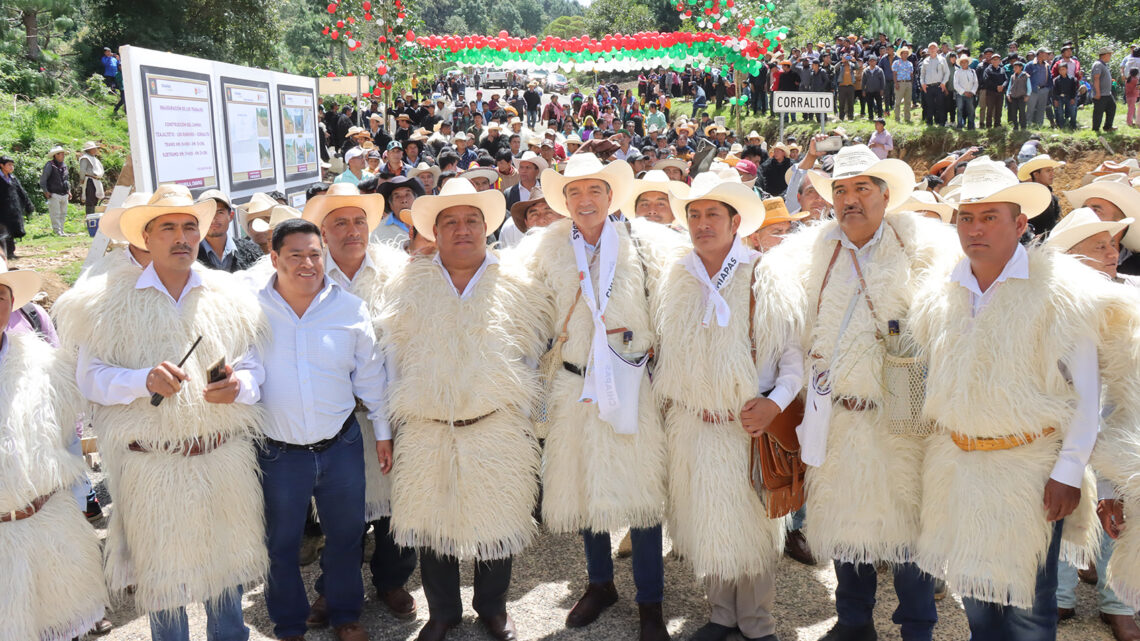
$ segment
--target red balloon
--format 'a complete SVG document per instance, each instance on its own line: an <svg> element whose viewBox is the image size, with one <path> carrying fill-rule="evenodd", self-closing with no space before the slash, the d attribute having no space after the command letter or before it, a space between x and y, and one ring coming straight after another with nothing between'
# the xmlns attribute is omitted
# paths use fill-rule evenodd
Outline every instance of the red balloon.
<svg viewBox="0 0 1140 641"><path fill-rule="evenodd" d="M322 32L323 35L329 35L330 29L330 27L326 26L325 26Z"/></svg>
<svg viewBox="0 0 1140 641"><path fill-rule="evenodd" d="M509 33L505 30L501 30L498 35L499 38L507 38Z"/></svg>
<svg viewBox="0 0 1140 641"><path fill-rule="evenodd" d="M336 24L336 25L338 29L343 28L344 28L345 24L343 20L338 20Z"/></svg>
<svg viewBox="0 0 1140 641"><path fill-rule="evenodd" d="M415 36L413 31L409 29L406 33L405 36L407 42L412 42L415 40Z"/></svg>
<svg viewBox="0 0 1140 641"><path fill-rule="evenodd" d="M335 30L333 30L331 34L331 38L335 40L339 38L339 32Z"/></svg>
<svg viewBox="0 0 1140 641"><path fill-rule="evenodd" d="M332 3L330 3L327 7L327 9L328 13L333 14L336 12L337 6L336 4Z"/></svg>
<svg viewBox="0 0 1140 641"><path fill-rule="evenodd" d="M365 0L362 4L362 10L366 12L370 12L371 10L371 2L367 0Z"/></svg>
<svg viewBox="0 0 1140 641"><path fill-rule="evenodd" d="M335 73L330 71L331 72L327 72L326 77L335 77L336 75Z"/></svg>
<svg viewBox="0 0 1140 641"><path fill-rule="evenodd" d="M351 24L355 24L355 19L354 17L350 15L347 19L348 23Z"/></svg>

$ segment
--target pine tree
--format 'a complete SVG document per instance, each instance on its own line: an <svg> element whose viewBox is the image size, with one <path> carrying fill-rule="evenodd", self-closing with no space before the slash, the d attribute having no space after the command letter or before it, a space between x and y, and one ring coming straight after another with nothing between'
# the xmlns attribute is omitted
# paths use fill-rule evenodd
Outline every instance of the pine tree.
<svg viewBox="0 0 1140 641"><path fill-rule="evenodd" d="M886 34L891 41L897 38L902 38L908 41L912 39L911 31L902 21L894 5L890 4L878 4L870 14L868 25L869 36L875 39L880 32Z"/></svg>
<svg viewBox="0 0 1140 641"><path fill-rule="evenodd" d="M963 44L970 48L980 37L980 31L977 16L973 5L967 0L945 0L944 13L949 30L949 34L955 43Z"/></svg>

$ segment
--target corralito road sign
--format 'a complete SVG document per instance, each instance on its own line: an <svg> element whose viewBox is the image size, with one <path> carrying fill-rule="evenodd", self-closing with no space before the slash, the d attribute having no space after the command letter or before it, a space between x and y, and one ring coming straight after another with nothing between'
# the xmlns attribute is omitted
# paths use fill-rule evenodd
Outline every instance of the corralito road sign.
<svg viewBox="0 0 1140 641"><path fill-rule="evenodd" d="M834 112L835 104L834 94L827 92L786 92L778 91L773 93L773 113L817 113L828 114Z"/></svg>

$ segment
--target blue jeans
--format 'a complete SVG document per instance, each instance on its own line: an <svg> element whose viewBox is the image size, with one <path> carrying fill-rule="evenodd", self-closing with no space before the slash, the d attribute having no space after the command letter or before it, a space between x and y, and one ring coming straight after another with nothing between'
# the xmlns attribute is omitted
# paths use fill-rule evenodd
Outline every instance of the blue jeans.
<svg viewBox="0 0 1140 641"><path fill-rule="evenodd" d="M638 603L659 603L663 601L664 589L664 572L662 538L662 527L657 525L649 528L631 528L632 558L632 568L637 592L635 600ZM612 581L614 572L611 551L611 540L608 532L582 531L589 583L600 583Z"/></svg>
<svg viewBox="0 0 1140 641"><path fill-rule="evenodd" d="M970 641L1055 641L1057 630L1057 569L1063 520L1054 524L1053 535L1044 564L1037 572L1034 603L1031 610L981 601L971 598L963 598L963 604L971 631Z"/></svg>
<svg viewBox="0 0 1140 641"><path fill-rule="evenodd" d="M788 528L789 531L802 530L804 526L806 518L806 505L805 505L791 514L790 524Z"/></svg>
<svg viewBox="0 0 1140 641"><path fill-rule="evenodd" d="M1103 535L1100 548L1096 558L1098 602L1100 612L1111 615L1133 615L1134 611L1119 599L1113 590L1106 585L1107 572L1107 565L1111 557L1114 547L1114 540ZM1057 602L1058 608L1076 608L1076 588L1079 581L1077 568L1065 561L1059 561L1058 573Z"/></svg>
<svg viewBox="0 0 1140 641"><path fill-rule="evenodd" d="M1077 106L1074 100L1071 105L1064 101L1054 101L1054 107L1056 111L1057 121L1058 128L1068 128L1075 129L1077 126Z"/></svg>
<svg viewBox="0 0 1140 641"><path fill-rule="evenodd" d="M241 602L242 588L238 586L217 599L204 603L207 619L206 634L207 641L248 641L249 631L244 623ZM149 614L152 641L189 641L190 637L189 627L185 607Z"/></svg>
<svg viewBox="0 0 1140 641"><path fill-rule="evenodd" d="M896 564L893 569L894 587L900 603L892 615L892 621L900 626L901 637L905 641L930 641L938 617L934 597L934 579L912 563ZM835 593L838 623L850 626L861 626L872 622L877 590L877 572L873 564L856 564L834 561L838 583Z"/></svg>
<svg viewBox="0 0 1140 641"><path fill-rule="evenodd" d="M334 626L358 621L364 598L361 572L362 540L365 529L365 493L364 464L359 425L350 414L351 425L335 444L323 451L287 450L267 443L259 453L263 489L266 506L266 534L270 569L265 591L267 609L278 638L305 634L309 603L298 561L310 498L314 497L326 542L320 562L324 582L322 595L327 599L330 624Z"/></svg>
<svg viewBox="0 0 1140 641"><path fill-rule="evenodd" d="M974 110L975 96L967 97L961 94L956 94L957 120L957 124L959 129L966 127L973 130L975 127L975 112Z"/></svg>

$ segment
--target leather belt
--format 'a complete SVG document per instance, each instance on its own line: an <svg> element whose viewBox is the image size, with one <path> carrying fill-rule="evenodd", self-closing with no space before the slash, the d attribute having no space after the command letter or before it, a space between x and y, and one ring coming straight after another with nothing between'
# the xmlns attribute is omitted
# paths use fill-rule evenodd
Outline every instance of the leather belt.
<svg viewBox="0 0 1140 641"><path fill-rule="evenodd" d="M228 441L228 436L219 433L208 437L196 437L176 443L166 443L159 447L149 447L137 441L133 441L128 445L128 449L133 452L148 453L156 451L173 453L188 457L197 456L208 453Z"/></svg>
<svg viewBox="0 0 1140 641"><path fill-rule="evenodd" d="M475 418L453 421L437 419L430 419L434 422L455 427L466 427L474 424L489 417L497 412L496 410Z"/></svg>
<svg viewBox="0 0 1140 641"><path fill-rule="evenodd" d="M582 366L580 367L574 364L564 361L563 361L562 365L565 370L573 374L584 377L586 370L586 366Z"/></svg>
<svg viewBox="0 0 1140 641"><path fill-rule="evenodd" d="M47 494L37 497L27 506L20 510L14 510L6 513L0 514L0 523L5 522L13 522L23 520L29 518L39 512L52 496L56 493L54 491Z"/></svg>
<svg viewBox="0 0 1140 641"><path fill-rule="evenodd" d="M680 407L695 414L699 414L703 422L714 424L721 424L735 422L737 418L734 412L730 412L723 414L707 410L696 410L688 408L670 399L665 399L662 403L663 409L667 411L675 406Z"/></svg>
<svg viewBox="0 0 1140 641"><path fill-rule="evenodd" d="M1011 449L1031 443L1041 437L1047 436L1057 431L1052 427L1047 427L1039 433L1026 433L1009 435L998 437L970 437L957 432L950 432L951 439L962 451L994 451Z"/></svg>
<svg viewBox="0 0 1140 641"><path fill-rule="evenodd" d="M337 442L352 426L355 422L355 416L353 412L350 412L338 433L332 437L323 440L308 444L297 444L280 441L266 437L264 442L277 448L288 451L306 451L314 453L322 452L328 449Z"/></svg>
<svg viewBox="0 0 1140 641"><path fill-rule="evenodd" d="M840 396L834 401L850 412L868 411L872 411L876 409L876 404L872 401L855 397L845 396Z"/></svg>

